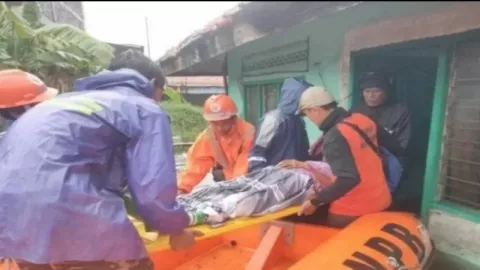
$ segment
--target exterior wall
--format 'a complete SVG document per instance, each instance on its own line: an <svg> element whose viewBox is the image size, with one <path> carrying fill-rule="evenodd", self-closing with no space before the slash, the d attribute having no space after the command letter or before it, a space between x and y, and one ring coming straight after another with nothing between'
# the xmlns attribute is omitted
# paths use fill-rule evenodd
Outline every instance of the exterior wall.
<svg viewBox="0 0 480 270"><path fill-rule="evenodd" d="M431 210L428 227L438 249L442 250L448 253L457 255L476 265L480 265L480 259L478 255L480 252L480 224L458 216L439 210Z"/></svg>
<svg viewBox="0 0 480 270"><path fill-rule="evenodd" d="M403 16L419 14L451 6L454 2L365 2L360 5L335 13L329 14L310 22L293 27L288 31L276 34L247 44L234 49L228 56L229 84L229 93L236 101L244 117L245 115L245 101L243 92L244 84L252 82L276 80L294 76L304 76L306 80L314 84L320 85L324 84L344 107L350 107L350 96L341 93L341 73L344 38L347 32L356 27L387 19L398 18ZM308 38L309 42L308 71L293 73L279 73L254 77L250 77L246 80L241 79L241 64L245 56L272 48ZM307 128L311 142L321 134L319 130L308 121ZM319 74L320 72L323 79L323 84Z"/></svg>

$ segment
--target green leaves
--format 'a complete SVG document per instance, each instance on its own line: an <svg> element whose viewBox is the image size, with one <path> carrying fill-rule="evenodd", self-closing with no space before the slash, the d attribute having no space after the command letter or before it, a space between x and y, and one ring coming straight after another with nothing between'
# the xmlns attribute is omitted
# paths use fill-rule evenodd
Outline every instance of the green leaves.
<svg viewBox="0 0 480 270"><path fill-rule="evenodd" d="M206 127L206 123L203 116L202 108L192 105L188 102L182 103L177 103L174 101L165 101L161 103L161 107L170 114L171 120L172 132L174 136L180 136L183 142L193 142L201 131L203 131Z"/></svg>
<svg viewBox="0 0 480 270"><path fill-rule="evenodd" d="M35 29L40 27L44 25L41 22L41 20L42 14L40 5L35 1L30 1L25 3L21 6L22 8L22 16L28 23L31 27Z"/></svg>
<svg viewBox="0 0 480 270"><path fill-rule="evenodd" d="M67 90L75 78L87 76L107 67L114 55L114 48L107 44L96 39L80 29L66 24L51 24L44 26L41 22L42 17L40 7L37 2L25 2L21 7L15 7L15 12L6 5L4 1L0 1L0 68L19 68L33 73L60 90Z"/></svg>
<svg viewBox="0 0 480 270"><path fill-rule="evenodd" d="M11 35L17 38L29 38L34 34L33 30L29 25L27 21L20 16L16 14L10 9L7 7L4 1L0 1L0 35L5 33L5 37Z"/></svg>
<svg viewBox="0 0 480 270"><path fill-rule="evenodd" d="M51 25L47 25L35 30L35 37L42 37L46 39L47 43L55 44L58 49L76 49L81 51L87 55L94 55L95 57L91 59L96 64L106 67L110 64L110 62L114 55L114 48L107 44L99 41L83 31L73 26L65 24L55 24Z"/></svg>
<svg viewBox="0 0 480 270"><path fill-rule="evenodd" d="M183 142L193 142L201 131L203 131L206 127L206 123L203 118L202 108L193 105L186 101L181 94L181 93L171 88L166 87L163 94L168 97L168 101L161 102L160 105L163 109L167 111L170 116L173 135L180 137Z"/></svg>
<svg viewBox="0 0 480 270"><path fill-rule="evenodd" d="M171 88L168 88L167 86L163 92L164 95L168 97L169 101L173 103L188 103L183 97L180 92L177 91Z"/></svg>

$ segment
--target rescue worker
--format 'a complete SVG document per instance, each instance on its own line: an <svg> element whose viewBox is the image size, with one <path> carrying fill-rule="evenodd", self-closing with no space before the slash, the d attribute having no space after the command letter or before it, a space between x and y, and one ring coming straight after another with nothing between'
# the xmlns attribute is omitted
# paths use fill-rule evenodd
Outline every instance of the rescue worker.
<svg viewBox="0 0 480 270"><path fill-rule="evenodd" d="M391 202L391 195L386 181L381 158L370 145L378 146L378 140L394 152L402 150L395 142L390 140L391 136L383 129L378 127L370 118L358 113L350 114L342 108L338 107L335 101L324 87L310 87L302 94L299 105L299 112L305 115L324 132L323 151L324 159L330 166L336 178L332 185L328 186L313 197L304 202L298 215L314 215L314 217L323 211L319 206L331 204L326 222L329 226L344 227L360 216L371 213L382 211L388 208ZM282 167L292 167L293 162L286 160L279 164Z"/></svg>
<svg viewBox="0 0 480 270"><path fill-rule="evenodd" d="M228 95L221 94L211 96L205 101L203 111L203 117L208 123L208 127L202 132L198 136L188 152L186 166L184 170L179 176L179 193L188 193L205 178L208 172L212 171L214 181L218 181L229 180L247 173L247 163L248 153L252 146L255 129L252 125L237 116L237 107L232 99Z"/></svg>
<svg viewBox="0 0 480 270"><path fill-rule="evenodd" d="M0 114L7 122L7 126L9 126L28 109L41 102L56 96L59 93L57 89L47 87L38 77L30 73L16 69L0 70ZM0 137L4 135L4 132L0 133Z"/></svg>
<svg viewBox="0 0 480 270"><path fill-rule="evenodd" d="M160 232L170 235L170 245L175 250L191 246L197 233L185 229L190 221L185 211L176 201L177 188L172 139L168 115L160 108L155 100L160 100L165 78L157 65L142 54L129 49L113 60L109 71L77 80L75 84L75 92L62 95L33 107L14 123L0 142L0 244L0 264L10 269L82 269L87 270L110 269L154 269L137 231L128 218L121 192L127 185L137 210L145 221Z"/></svg>
<svg viewBox="0 0 480 270"><path fill-rule="evenodd" d="M395 101L393 78L384 72L367 72L361 76L359 83L362 95L361 97L362 103L358 106L351 109L351 112L361 113L369 117L373 120L381 127L388 131L391 135L397 139L405 155L411 136L410 114L406 106ZM321 146L323 142L323 138L319 138L312 146L310 151L315 160L317 160L322 157ZM403 164L404 156L397 156L398 160Z"/></svg>
<svg viewBox="0 0 480 270"><path fill-rule="evenodd" d="M399 142L404 151L407 149L411 136L411 132L410 113L405 105L395 101L393 80L387 73L377 72L368 72L361 77L360 82L360 88L362 92L362 102L359 106L352 108L351 112L361 113L369 117L395 137ZM397 158L401 159L404 157L399 157Z"/></svg>
<svg viewBox="0 0 480 270"><path fill-rule="evenodd" d="M296 112L298 108L298 103L302 94L310 85L305 81L292 78L288 78L284 82L281 88L281 95L279 104L277 109L266 113L258 128L254 146L249 155L248 164L249 162L249 172L263 168L272 165L277 165L281 160L292 159L303 161L309 160L309 141L304 120Z"/></svg>

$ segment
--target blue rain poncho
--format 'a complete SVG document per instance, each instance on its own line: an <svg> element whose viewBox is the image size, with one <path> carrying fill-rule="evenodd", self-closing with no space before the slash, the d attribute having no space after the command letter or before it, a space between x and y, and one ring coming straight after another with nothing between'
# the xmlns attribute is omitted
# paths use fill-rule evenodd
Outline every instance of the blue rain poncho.
<svg viewBox="0 0 480 270"><path fill-rule="evenodd" d="M14 258L36 263L60 262L64 261L129 260L148 257L143 242L128 217L121 195L127 185L138 212L147 223L163 233L178 233L188 226L189 220L184 210L176 201L177 188L172 139L168 115L149 97L153 97L153 85L143 76L132 70L125 69L113 72L107 71L77 81L75 91L41 103L28 111L12 124L0 142L0 257Z"/></svg>
<svg viewBox="0 0 480 270"><path fill-rule="evenodd" d="M281 95L279 104L277 109L267 112L256 129L256 135L255 144L249 154L248 164L249 172L261 169L268 166L275 165L284 160L289 159L304 161L309 159L308 148L309 150L309 142L305 123L300 115L296 115L300 98L303 92L311 85L305 81L292 78L287 78L284 82L281 88Z"/></svg>

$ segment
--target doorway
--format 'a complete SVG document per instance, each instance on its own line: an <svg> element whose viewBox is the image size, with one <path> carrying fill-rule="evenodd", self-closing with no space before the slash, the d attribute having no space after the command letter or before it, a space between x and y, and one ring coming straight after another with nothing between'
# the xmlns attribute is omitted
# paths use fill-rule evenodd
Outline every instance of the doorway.
<svg viewBox="0 0 480 270"><path fill-rule="evenodd" d="M421 209L421 205L430 128L437 72L438 58L442 52L440 48L429 47L417 48L381 48L362 51L352 56L354 66L352 107L356 106L362 102L358 79L362 73L372 71L385 71L392 75L394 82L394 88L392 92L396 101L406 105L411 115L411 137L405 161L404 174L400 184L395 194L392 209L412 212L419 214Z"/></svg>

